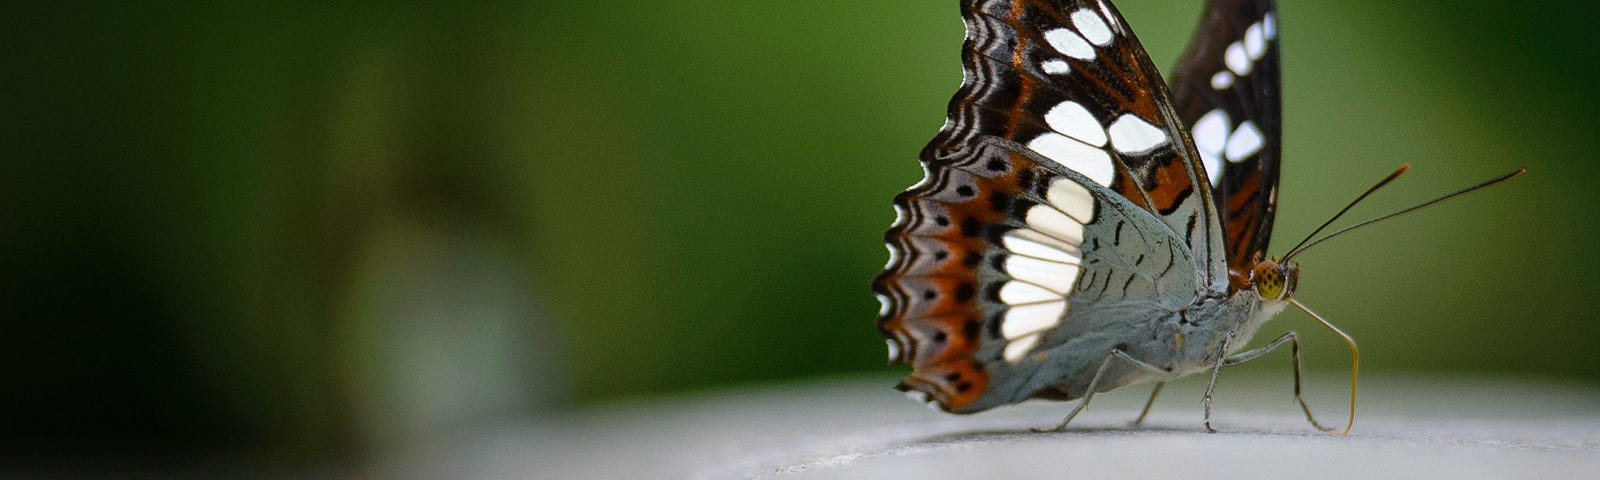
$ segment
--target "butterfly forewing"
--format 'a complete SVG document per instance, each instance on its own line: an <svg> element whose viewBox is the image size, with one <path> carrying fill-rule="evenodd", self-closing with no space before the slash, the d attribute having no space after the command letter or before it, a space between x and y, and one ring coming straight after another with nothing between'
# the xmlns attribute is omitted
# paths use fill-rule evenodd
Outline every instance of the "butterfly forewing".
<svg viewBox="0 0 1600 480"><path fill-rule="evenodd" d="M1199 158L1156 70L1115 8L1102 1L995 0L962 3L968 35L963 49L964 83L951 102L946 125L922 153L926 179L895 199L899 218L886 236L892 258L873 286L884 306L878 326L889 342L891 358L917 367L901 388L926 394L949 411L975 411L1033 396L1073 395L1048 389L1087 355L1103 356L1114 345L1082 344L1097 340L1076 333L1093 330L1095 321L1136 321L1159 310L1181 307L1201 294L1225 287L1221 234Z"/></svg>
<svg viewBox="0 0 1600 480"><path fill-rule="evenodd" d="M982 136L998 136L1024 145L1053 161L1081 173L1151 211L1187 240L1201 265L1203 287L1225 283L1225 266L1221 257L1221 238L1198 158L1187 138L1187 128L1173 111L1166 86L1132 31L1109 3L1096 1L993 0L965 2L963 6L968 35L963 51L965 82L952 100L946 125L922 153L925 161L938 162L960 154Z"/></svg>
<svg viewBox="0 0 1600 480"><path fill-rule="evenodd" d="M1247 272L1257 259L1265 255L1273 225L1281 152L1281 97L1276 5L1272 0L1212 0L1206 6L1200 24L1172 78L1172 92L1179 116L1188 127L1210 178L1223 227L1229 268L1236 272Z"/></svg>

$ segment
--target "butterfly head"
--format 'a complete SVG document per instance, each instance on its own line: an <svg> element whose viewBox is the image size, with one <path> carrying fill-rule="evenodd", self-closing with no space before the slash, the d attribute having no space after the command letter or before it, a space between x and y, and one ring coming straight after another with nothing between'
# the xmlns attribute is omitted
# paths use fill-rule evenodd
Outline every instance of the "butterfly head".
<svg viewBox="0 0 1600 480"><path fill-rule="evenodd" d="M1297 284L1299 269L1298 264L1292 261L1286 261L1281 259L1263 260L1256 264L1252 273L1251 283L1259 296L1265 301L1286 299L1291 296Z"/></svg>

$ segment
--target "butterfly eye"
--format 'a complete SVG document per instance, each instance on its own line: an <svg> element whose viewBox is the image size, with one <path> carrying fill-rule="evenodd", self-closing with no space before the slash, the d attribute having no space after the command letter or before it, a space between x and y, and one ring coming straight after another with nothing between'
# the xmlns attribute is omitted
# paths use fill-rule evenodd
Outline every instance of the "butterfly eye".
<svg viewBox="0 0 1600 480"><path fill-rule="evenodd" d="M1276 300L1282 298L1286 291L1287 279L1283 269L1275 262L1269 261L1262 261L1254 268L1253 282L1258 295L1264 300Z"/></svg>

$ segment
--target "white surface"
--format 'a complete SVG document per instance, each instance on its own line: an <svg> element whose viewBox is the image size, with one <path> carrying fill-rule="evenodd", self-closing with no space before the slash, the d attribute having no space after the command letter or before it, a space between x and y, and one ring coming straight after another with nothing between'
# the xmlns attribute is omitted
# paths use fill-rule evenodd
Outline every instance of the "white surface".
<svg viewBox="0 0 1600 480"><path fill-rule="evenodd" d="M1198 398L1204 380L1189 378L1167 387L1144 429L1126 428L1149 391L1139 386L1103 395L1065 432L1038 434L1027 428L1053 425L1073 404L1038 401L967 417L928 411L889 388L895 379L847 380L738 389L593 409L539 424L506 426L484 436L453 442L448 450L387 463L382 476L429 478L509 478L549 479L664 478L717 479L764 478L894 479L1131 478L1589 478L1600 470L1600 394L1594 387L1509 381L1396 378L1363 380L1360 413L1351 437L1339 437L1313 431L1291 400L1288 374L1245 378L1224 374L1214 403L1217 434L1204 434ZM1311 375L1312 406L1324 423L1343 426L1346 405L1337 374Z"/></svg>

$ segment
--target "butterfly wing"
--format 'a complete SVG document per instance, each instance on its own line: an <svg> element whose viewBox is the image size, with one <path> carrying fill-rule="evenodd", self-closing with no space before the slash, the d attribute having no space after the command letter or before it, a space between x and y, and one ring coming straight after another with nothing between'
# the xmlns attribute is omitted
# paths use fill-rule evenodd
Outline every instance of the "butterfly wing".
<svg viewBox="0 0 1600 480"><path fill-rule="evenodd" d="M1079 172L1151 212L1186 239L1200 266L1200 289L1227 288L1220 224L1198 155L1188 137L1188 126L1177 118L1166 85L1136 37L1113 6L1105 0L970 0L963 2L967 36L963 49L964 83L950 102L946 124L922 153L924 161L938 161L962 155L981 137L993 136L1018 142L1063 166Z"/></svg>
<svg viewBox="0 0 1600 480"><path fill-rule="evenodd" d="M1211 0L1205 8L1201 23L1172 77L1172 92L1179 116L1189 129L1209 176L1222 222L1228 267L1234 272L1246 272L1266 251L1272 230L1281 154L1281 84L1275 3L1271 0Z"/></svg>
<svg viewBox="0 0 1600 480"><path fill-rule="evenodd" d="M886 235L891 261L873 284L882 306L878 321L880 332L888 339L891 361L914 364L915 371L902 382L901 389L918 392L948 411L966 413L1020 401L1044 391L1044 396L1061 396L1047 389L1085 365L1096 364L1120 339L1085 334L1117 325L1140 324L1195 301L1196 262L1180 238L1145 209L1075 171L1069 170L1023 146L1000 138L981 139L962 156L926 164L926 180L895 198L898 219Z"/></svg>
<svg viewBox="0 0 1600 480"><path fill-rule="evenodd" d="M883 306L877 325L889 343L891 359L916 367L900 387L923 394L949 412L973 412L1035 396L1071 396L1074 392L1048 389L1103 358L1118 339L1089 334L1117 322L1124 330L1191 303L1199 296L1227 288L1220 228L1198 156L1155 68L1121 17L1108 2L1084 0L990 0L963 3L967 34L963 55L965 81L951 102L945 126L922 153L925 180L896 198L897 222L886 234L891 260L873 284Z"/></svg>

